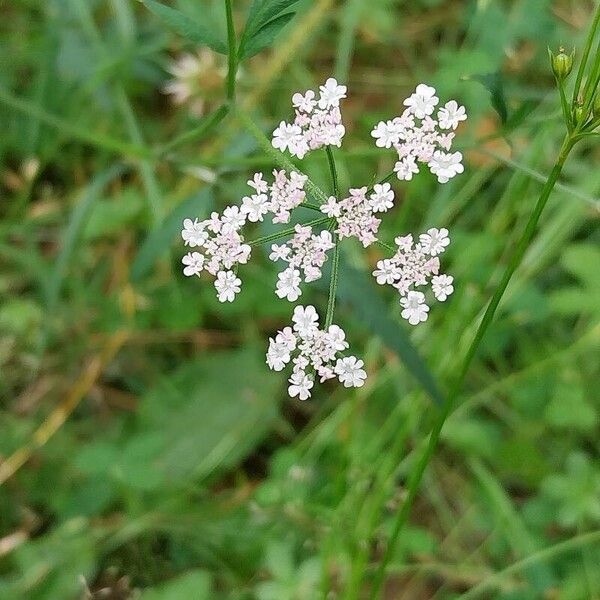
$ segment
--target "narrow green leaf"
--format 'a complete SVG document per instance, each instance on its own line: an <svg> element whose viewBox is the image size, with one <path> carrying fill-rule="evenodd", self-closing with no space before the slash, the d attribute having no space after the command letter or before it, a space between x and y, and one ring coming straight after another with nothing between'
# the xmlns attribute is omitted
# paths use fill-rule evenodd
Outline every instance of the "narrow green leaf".
<svg viewBox="0 0 600 600"><path fill-rule="evenodd" d="M291 12L280 16L266 24L259 30L247 41L240 48L239 60L242 60L253 56L271 45L276 37L284 26L294 17L295 13Z"/></svg>
<svg viewBox="0 0 600 600"><path fill-rule="evenodd" d="M219 34L217 30L197 21L193 20L178 10L172 8L154 0L141 0L146 7L179 34L188 40L202 45L206 45L215 51L222 54L227 54L227 45L225 41Z"/></svg>
<svg viewBox="0 0 600 600"><path fill-rule="evenodd" d="M131 280L136 282L143 278L152 268L159 256L164 254L181 228L183 220L188 217L193 218L207 215L212 206L213 196L211 188L205 188L175 207L158 228L149 233L138 251L131 268Z"/></svg>
<svg viewBox="0 0 600 600"><path fill-rule="evenodd" d="M508 111L504 89L504 82L502 74L498 72L493 73L481 74L475 74L464 78L467 80L473 80L478 82L485 87L490 94L492 106L499 116L503 125L508 121Z"/></svg>
<svg viewBox="0 0 600 600"><path fill-rule="evenodd" d="M378 336L390 349L394 351L409 371L436 403L441 405L444 399L435 378L411 341L406 331L388 316L389 312L388 307L376 290L368 277L363 273L342 263L340 267L340 273L338 281L338 295L341 303L349 305L352 309L354 314L370 331Z"/></svg>

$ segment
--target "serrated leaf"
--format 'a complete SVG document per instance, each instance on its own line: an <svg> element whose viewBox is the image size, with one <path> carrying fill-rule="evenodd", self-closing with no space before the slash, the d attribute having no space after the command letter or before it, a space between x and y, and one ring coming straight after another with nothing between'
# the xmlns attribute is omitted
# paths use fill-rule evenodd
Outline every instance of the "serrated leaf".
<svg viewBox="0 0 600 600"><path fill-rule="evenodd" d="M438 386L435 378L411 341L409 335L401 326L388 316L388 307L377 292L369 278L360 271L342 264L340 268L340 273L338 287L338 294L341 301L351 306L355 315L373 333L380 337L389 348L394 351L409 371L437 404L443 404L444 398Z"/></svg>
<svg viewBox="0 0 600 600"><path fill-rule="evenodd" d="M208 214L212 206L213 200L212 189L205 188L177 206L165 219L161 225L150 233L140 247L131 267L131 278L133 282L137 282L147 274L160 256L164 254L181 228L183 220L187 217L193 218Z"/></svg>
<svg viewBox="0 0 600 600"><path fill-rule="evenodd" d="M249 58L269 46L287 23L292 19L296 12L293 7L300 0L255 0L251 7L243 34L241 38L238 54L240 60Z"/></svg>
<svg viewBox="0 0 600 600"><path fill-rule="evenodd" d="M190 18L180 11L153 0L141 0L146 7L168 25L172 29L188 40L201 45L205 45L217 52L223 54L227 54L227 45L224 39L219 35L217 30L204 24Z"/></svg>

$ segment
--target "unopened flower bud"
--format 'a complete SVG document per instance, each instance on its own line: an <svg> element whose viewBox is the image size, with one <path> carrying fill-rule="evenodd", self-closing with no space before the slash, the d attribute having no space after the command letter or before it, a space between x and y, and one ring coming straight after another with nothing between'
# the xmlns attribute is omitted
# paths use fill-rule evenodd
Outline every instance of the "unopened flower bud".
<svg viewBox="0 0 600 600"><path fill-rule="evenodd" d="M563 47L560 47L558 55L554 55L552 51L548 49L550 59L553 72L556 78L560 81L565 80L572 70L575 50L574 49L570 55L566 54Z"/></svg>
<svg viewBox="0 0 600 600"><path fill-rule="evenodd" d="M587 121L588 115L588 111L583 103L579 102L575 105L574 112L575 124L583 124Z"/></svg>

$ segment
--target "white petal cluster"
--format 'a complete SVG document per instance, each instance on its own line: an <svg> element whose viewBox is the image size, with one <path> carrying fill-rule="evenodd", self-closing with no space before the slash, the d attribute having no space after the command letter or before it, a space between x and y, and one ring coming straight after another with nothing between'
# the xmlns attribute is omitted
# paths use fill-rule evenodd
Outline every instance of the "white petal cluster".
<svg viewBox="0 0 600 600"><path fill-rule="evenodd" d="M301 159L310 151L329 145L340 146L345 132L341 117L341 112L339 106L340 100L346 97L347 86L339 85L335 78L328 78L324 85L320 86L318 99L313 90L308 90L304 94L295 93L292 98L292 102L295 109L295 118L293 124L282 121L273 133L272 145L282 151L288 150L292 155Z"/></svg>
<svg viewBox="0 0 600 600"><path fill-rule="evenodd" d="M321 211L328 216L336 218L338 225L336 231L340 238L355 237L366 247L377 240L377 233L381 220L374 215L378 212L384 212L393 207L394 193L389 183L375 184L371 194L367 197L367 187L349 189L350 196L338 201L335 197L330 197L327 202L321 205Z"/></svg>
<svg viewBox="0 0 600 600"><path fill-rule="evenodd" d="M440 262L438 256L445 251L450 242L447 229L430 228L426 233L419 235L419 241L415 243L411 234L395 238L397 251L391 258L378 261L377 268L373 273L378 284L383 285L388 284L396 288L400 295L400 303L403 309L400 315L414 325L426 321L428 317L429 307L426 303L425 294L415 289L430 284L435 298L440 301L445 301L454 290L452 277L444 274L439 274Z"/></svg>
<svg viewBox="0 0 600 600"><path fill-rule="evenodd" d="M288 242L280 245L274 243L271 247L270 259L275 262L281 260L288 263L288 267L278 275L276 290L277 297L286 298L290 301L296 301L301 294L300 283L303 281L308 283L319 279L322 275L322 268L327 259L327 251L334 247L333 237L329 231L322 231L317 234L313 234L312 227L296 224L294 236Z"/></svg>
<svg viewBox="0 0 600 600"><path fill-rule="evenodd" d="M199 249L185 255L182 259L184 276L200 275L203 269L215 277L214 283L219 301L224 302L232 302L241 288L241 281L233 270L238 264L245 264L250 257L251 247L247 244L239 231L246 221L246 214L236 206L229 206L221 214L213 212L210 218L204 221L184 219L181 235L186 246Z"/></svg>
<svg viewBox="0 0 600 600"><path fill-rule="evenodd" d="M399 156L394 169L399 180L411 180L414 174L419 172L418 163L426 164L431 172L436 175L440 183L445 183L458 174L464 172L461 152L451 152L451 146L455 135L454 131L461 121L467 120L465 108L452 99L436 111L435 119L433 115L439 102L435 88L420 83L413 94L403 102L406 108L402 115L391 120L379 122L370 134L376 139L376 146L384 148L395 148Z"/></svg>
<svg viewBox="0 0 600 600"><path fill-rule="evenodd" d="M307 177L294 171L290 171L289 178L285 170L273 170L274 182L270 185L264 180L262 173L255 173L252 180L247 181L248 185L254 189L255 193L242 199L242 212L248 215L248 220L252 222L262 221L265 214L273 213L272 223L289 223L291 211L302 203L306 196L304 189Z"/></svg>
<svg viewBox="0 0 600 600"><path fill-rule="evenodd" d="M292 319L293 325L280 330L274 338L270 338L266 359L267 364L272 370L281 371L291 360L293 368L289 381L288 394L301 400L310 398L316 375L322 382L336 377L346 387L361 387L368 376L363 368L363 361L353 356L337 357L338 353L346 350L349 346L345 339L345 332L336 325L331 325L325 330L319 329L319 317L313 305L295 307Z"/></svg>

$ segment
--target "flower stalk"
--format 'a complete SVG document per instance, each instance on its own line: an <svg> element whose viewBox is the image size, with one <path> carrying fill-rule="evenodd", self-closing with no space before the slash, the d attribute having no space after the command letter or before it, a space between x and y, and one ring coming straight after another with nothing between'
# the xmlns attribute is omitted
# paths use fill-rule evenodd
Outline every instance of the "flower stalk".
<svg viewBox="0 0 600 600"><path fill-rule="evenodd" d="M238 63L237 58L237 47L236 36L233 17L232 0L225 0L225 4L227 28L228 52L228 69L226 81L226 95L229 102L234 103L235 101L236 85L236 79Z"/></svg>

